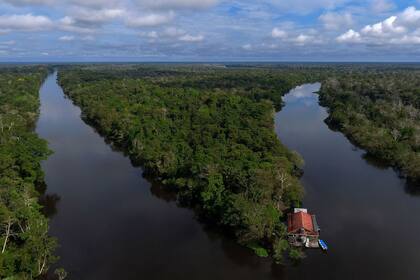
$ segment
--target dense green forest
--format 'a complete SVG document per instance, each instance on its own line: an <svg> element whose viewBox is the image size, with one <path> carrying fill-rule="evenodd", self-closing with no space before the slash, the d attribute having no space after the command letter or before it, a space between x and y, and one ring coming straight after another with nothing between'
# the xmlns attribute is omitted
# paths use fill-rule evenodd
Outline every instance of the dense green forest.
<svg viewBox="0 0 420 280"><path fill-rule="evenodd" d="M132 159L142 164L147 172L157 177L169 188L177 191L180 202L196 208L201 215L231 231L239 242L253 249L260 255L271 254L280 262L287 251L293 257L299 257L300 253L289 246L285 239L286 231L283 212L291 206L300 204L303 191L298 179L303 160L295 153L290 151L281 144L274 131L274 105L281 107L281 94L298 84L313 79L310 73L293 71L262 69L227 69L201 66L165 67L139 66L86 66L82 67L63 67L59 74L59 80L66 93L81 107L85 118L110 140L128 151Z"/></svg>
<svg viewBox="0 0 420 280"><path fill-rule="evenodd" d="M327 122L342 131L356 143L374 155L397 167L412 180L418 180L420 171L419 160L419 95L418 68L375 65L252 66L190 65L87 65L82 66L62 66L59 79L67 95L82 108L84 118L115 144L125 149L133 160L142 164L146 172L158 178L170 189L177 191L180 202L195 208L204 217L232 232L239 242L253 249L259 255L271 255L279 262L283 261L283 256L287 253L293 258L301 257L301 252L289 246L285 239L284 212L293 206L299 205L304 192L298 180L303 162L299 155L282 146L275 134L273 114L282 107L282 95L298 84L321 81L320 102L331 111Z"/></svg>
<svg viewBox="0 0 420 280"><path fill-rule="evenodd" d="M329 108L330 115L327 122L344 133L358 145L365 149L374 156L384 160L389 164L398 168L404 176L415 183L420 183L420 72L419 68L407 69L379 68L375 69L363 69L332 75L323 82L320 94L321 104Z"/></svg>
<svg viewBox="0 0 420 280"><path fill-rule="evenodd" d="M39 194L35 189L43 183L43 173L40 166L40 161L46 158L50 153L46 141L42 140L33 132L38 115L39 105L38 91L41 83L47 74L47 69L43 67L0 68L0 251L0 279L34 279L45 273L50 265L55 259L53 252L56 245L56 241L48 236L48 220L41 212L41 207L38 202Z"/></svg>
<svg viewBox="0 0 420 280"><path fill-rule="evenodd" d="M238 241L262 256L272 255L277 262L283 262L285 254L295 259L303 256L300 251L290 247L286 240L285 213L291 207L300 205L304 193L299 178L303 162L299 155L283 146L275 135L273 114L282 107L282 95L298 84L321 81L320 102L329 109L328 124L346 134L350 139L373 155L398 168L404 176L417 185L420 180L420 70L414 67L342 66L252 66L185 65L164 66L142 65L89 65L85 66L62 66L59 78L64 90L82 109L84 117L110 140L127 151L133 160L142 164L146 172L158 178L169 189L177 192L180 203L195 208L202 217L227 229ZM43 173L39 163L50 155L46 142L33 133L39 109L38 89L48 72L45 66L0 68L0 279L33 279L43 275L56 259L53 253L57 242L48 235L48 220L42 213L38 191L43 184Z"/></svg>

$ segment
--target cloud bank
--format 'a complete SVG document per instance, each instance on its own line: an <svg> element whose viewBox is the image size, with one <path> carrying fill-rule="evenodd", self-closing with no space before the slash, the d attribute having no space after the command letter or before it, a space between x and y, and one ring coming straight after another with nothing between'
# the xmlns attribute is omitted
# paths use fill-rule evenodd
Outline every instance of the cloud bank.
<svg viewBox="0 0 420 280"><path fill-rule="evenodd" d="M420 60L420 0L405 0L398 2L391 0L297 0L293 1L279 0L138 0L0 0L0 56L0 60L53 57L65 60L110 58L180 60L318 60L387 59L391 57L404 60ZM12 46L1 42L15 42ZM32 44L26 44L29 38Z"/></svg>
<svg viewBox="0 0 420 280"><path fill-rule="evenodd" d="M373 24L366 25L358 31L351 29L337 37L337 41L341 43L349 43L372 44L378 45L401 44L411 44L415 45L420 43L420 11L413 6L407 8L399 14L390 16L384 20Z"/></svg>

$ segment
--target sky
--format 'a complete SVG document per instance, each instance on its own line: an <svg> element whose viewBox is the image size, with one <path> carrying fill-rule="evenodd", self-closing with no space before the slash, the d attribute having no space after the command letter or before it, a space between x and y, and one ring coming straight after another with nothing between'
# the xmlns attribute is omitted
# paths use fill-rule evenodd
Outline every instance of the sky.
<svg viewBox="0 0 420 280"><path fill-rule="evenodd" d="M0 62L27 61L193 61L393 61L420 62L420 0L211 0L0 0Z"/></svg>

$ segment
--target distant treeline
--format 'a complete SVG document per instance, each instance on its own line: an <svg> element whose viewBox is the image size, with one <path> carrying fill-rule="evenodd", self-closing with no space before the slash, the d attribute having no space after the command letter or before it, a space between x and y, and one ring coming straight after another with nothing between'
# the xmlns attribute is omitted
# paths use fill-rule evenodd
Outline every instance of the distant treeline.
<svg viewBox="0 0 420 280"><path fill-rule="evenodd" d="M371 154L384 160L391 165L397 167L409 180L420 184L420 72L419 68L405 69L391 69L374 69L354 71L332 75L323 82L320 94L321 104L328 107L330 114L327 121L344 133L358 145L367 150Z"/></svg>
<svg viewBox="0 0 420 280"><path fill-rule="evenodd" d="M44 178L40 165L40 161L46 158L50 153L46 141L42 140L33 132L38 115L39 105L38 90L47 73L46 67L33 67L0 68L0 279L33 279L45 273L50 265L55 259L53 253L57 242L48 236L48 220L41 212L41 207L38 202L39 194L36 190L37 186L42 185Z"/></svg>
<svg viewBox="0 0 420 280"><path fill-rule="evenodd" d="M286 253L295 258L300 257L300 252L290 247L286 239L286 232L284 211L290 207L299 205L302 198L303 190L298 180L302 158L282 145L274 132L274 103L278 109L282 105L281 95L298 84L315 79L310 74L302 72L264 69L230 69L190 66L176 67L128 66L114 66L64 67L59 74L59 80L65 91L82 109L85 118L95 125L101 133L118 145L126 148L131 158L142 163L146 171L158 178L169 188L176 190L180 201L196 208L201 215L232 232L239 242L253 249L259 255L273 255L279 263Z"/></svg>

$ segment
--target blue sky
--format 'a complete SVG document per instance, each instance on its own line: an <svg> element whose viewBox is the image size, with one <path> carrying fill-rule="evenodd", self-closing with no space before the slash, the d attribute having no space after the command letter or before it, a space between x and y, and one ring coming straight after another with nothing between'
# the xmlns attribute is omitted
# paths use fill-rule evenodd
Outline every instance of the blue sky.
<svg viewBox="0 0 420 280"><path fill-rule="evenodd" d="M401 61L420 62L420 0L263 0L259 1L243 0L0 0L0 62L15 61Z"/></svg>

